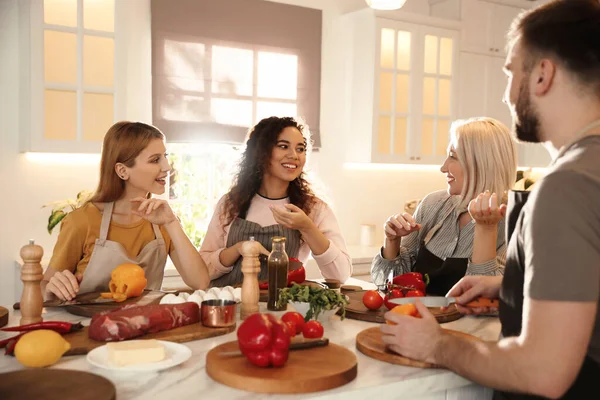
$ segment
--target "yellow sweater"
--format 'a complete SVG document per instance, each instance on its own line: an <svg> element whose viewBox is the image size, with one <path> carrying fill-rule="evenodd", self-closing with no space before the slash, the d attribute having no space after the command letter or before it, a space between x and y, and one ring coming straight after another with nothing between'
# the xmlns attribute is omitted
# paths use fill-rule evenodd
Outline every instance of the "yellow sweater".
<svg viewBox="0 0 600 400"><path fill-rule="evenodd" d="M60 232L52 254L49 266L58 271L69 270L75 274L83 274L89 262L95 246L95 242L99 237L102 214L98 208L91 203L86 203L84 206L68 214L61 222ZM121 243L130 258L135 258L147 244L156 238L151 223L143 219L135 223L127 225L115 223L111 221L107 236L107 240ZM164 239L168 255L172 249L171 240L164 227L159 227Z"/></svg>

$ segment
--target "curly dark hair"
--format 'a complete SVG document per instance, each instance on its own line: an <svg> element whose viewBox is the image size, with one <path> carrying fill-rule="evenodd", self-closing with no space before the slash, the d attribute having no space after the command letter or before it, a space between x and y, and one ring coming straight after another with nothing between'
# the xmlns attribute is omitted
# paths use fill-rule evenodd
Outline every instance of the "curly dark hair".
<svg viewBox="0 0 600 400"><path fill-rule="evenodd" d="M260 188L265 170L269 167L272 152L277 143L279 135L286 127L296 127L302 134L306 141L306 151L309 152L312 144L309 130L293 118L289 117L270 117L261 120L249 132L246 147L240 161L238 171L224 202L224 211L221 217L225 226L229 225L237 216L246 214L250 206L251 200ZM308 215L312 209L317 199L305 177L304 171L299 176L289 184L288 193L290 202L300 208Z"/></svg>

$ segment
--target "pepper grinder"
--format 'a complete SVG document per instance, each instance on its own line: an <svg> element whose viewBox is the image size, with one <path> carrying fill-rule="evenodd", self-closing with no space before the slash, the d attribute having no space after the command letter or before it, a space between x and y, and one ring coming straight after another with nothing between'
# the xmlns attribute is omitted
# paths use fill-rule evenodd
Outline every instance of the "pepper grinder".
<svg viewBox="0 0 600 400"><path fill-rule="evenodd" d="M35 245L34 240L29 240L29 244L22 247L20 251L20 255L23 260L23 266L21 270L21 280L23 283L23 289L20 302L20 310L21 314L20 325L24 325L34 323L41 322L42 318L43 298L40 283L43 278L43 271L41 265L41 261L43 254L43 249L40 245Z"/></svg>
<svg viewBox="0 0 600 400"><path fill-rule="evenodd" d="M255 313L259 312L258 301L259 303L259 292L258 275L260 271L260 263L259 259L260 251L259 243L254 240L252 236L249 241L244 242L241 248L241 252L243 259L241 265L241 270L244 276L242 287L241 300L242 300L240 317L242 320Z"/></svg>

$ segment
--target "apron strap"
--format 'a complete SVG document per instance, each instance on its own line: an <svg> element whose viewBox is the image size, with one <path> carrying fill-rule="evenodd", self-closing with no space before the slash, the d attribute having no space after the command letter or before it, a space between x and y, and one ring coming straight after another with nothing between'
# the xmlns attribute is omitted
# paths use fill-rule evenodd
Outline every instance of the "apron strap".
<svg viewBox="0 0 600 400"><path fill-rule="evenodd" d="M99 236L98 240L99 240L101 245L104 245L106 241L109 228L114 204L112 201L108 203L104 203L104 207Z"/></svg>
<svg viewBox="0 0 600 400"><path fill-rule="evenodd" d="M159 228L156 224L152 224L153 229L155 234L156 239L161 239L162 241L163 237L162 234Z"/></svg>

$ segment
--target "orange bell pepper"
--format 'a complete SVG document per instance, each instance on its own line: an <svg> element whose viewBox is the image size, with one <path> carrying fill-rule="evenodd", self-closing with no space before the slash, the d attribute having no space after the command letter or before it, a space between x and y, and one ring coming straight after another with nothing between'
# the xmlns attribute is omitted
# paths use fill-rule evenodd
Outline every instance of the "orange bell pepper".
<svg viewBox="0 0 600 400"><path fill-rule="evenodd" d="M101 294L101 298L113 298L116 302L120 302L124 301L128 298L140 296L143 292L147 284L144 271L140 266L133 264L126 263L120 265L113 270L111 274L111 278L109 285L110 293L106 292Z"/></svg>

